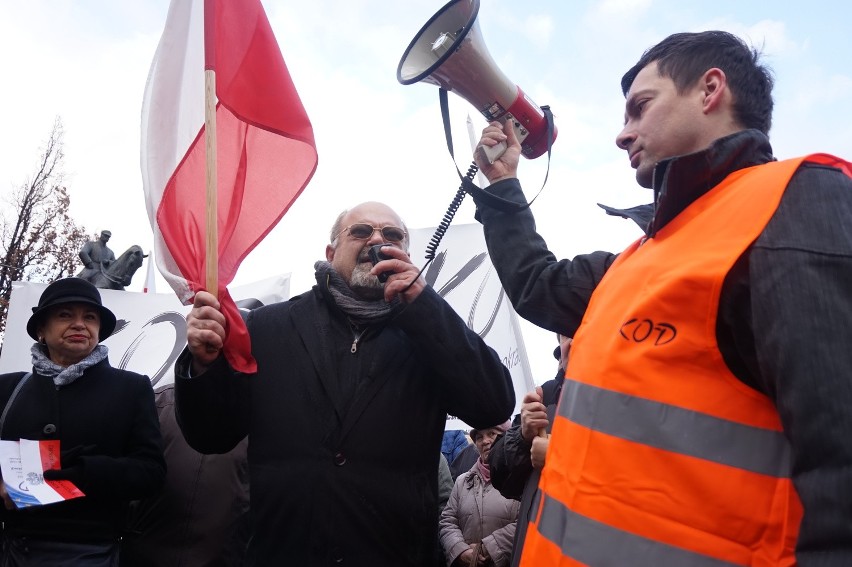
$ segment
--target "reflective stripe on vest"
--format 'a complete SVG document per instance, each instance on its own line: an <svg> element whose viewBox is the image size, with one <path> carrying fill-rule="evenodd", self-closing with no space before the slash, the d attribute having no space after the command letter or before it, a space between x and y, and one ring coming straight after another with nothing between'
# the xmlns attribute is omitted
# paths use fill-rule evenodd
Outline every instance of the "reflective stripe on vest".
<svg viewBox="0 0 852 567"><path fill-rule="evenodd" d="M574 512L554 499L544 496L540 505L541 514L538 524L539 533L558 546L563 554L587 565L598 566L602 565L640 567L688 566L693 567L731 567L737 565L731 563L675 547L617 529Z"/></svg>
<svg viewBox="0 0 852 567"><path fill-rule="evenodd" d="M591 386L566 378L563 387L562 402L558 407L558 414L581 426L597 431L664 450L694 457L774 477L790 477L790 446L785 436L779 431L757 428L671 405L640 398Z"/></svg>

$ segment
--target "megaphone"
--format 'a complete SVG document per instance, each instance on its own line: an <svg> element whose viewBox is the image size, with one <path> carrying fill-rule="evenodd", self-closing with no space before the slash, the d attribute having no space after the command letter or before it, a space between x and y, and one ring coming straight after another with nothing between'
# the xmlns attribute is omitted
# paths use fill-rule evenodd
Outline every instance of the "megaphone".
<svg viewBox="0 0 852 567"><path fill-rule="evenodd" d="M397 80L405 85L423 81L456 93L469 102L489 121L511 122L522 146L522 154L529 160L540 156L548 150L547 132L548 122L543 111L514 83L505 76L494 62L485 45L477 22L480 0L452 0L431 17L416 35L405 51L398 65ZM490 148L482 148L492 163L506 150L506 143ZM557 131L553 127L551 143L555 140Z"/></svg>

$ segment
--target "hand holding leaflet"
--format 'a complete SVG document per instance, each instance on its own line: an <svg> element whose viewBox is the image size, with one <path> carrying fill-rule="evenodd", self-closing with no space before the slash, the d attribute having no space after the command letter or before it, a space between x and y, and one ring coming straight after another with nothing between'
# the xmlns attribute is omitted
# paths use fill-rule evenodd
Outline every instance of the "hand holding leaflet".
<svg viewBox="0 0 852 567"><path fill-rule="evenodd" d="M49 480L44 478L45 471L60 468L60 442L56 440L48 440L36 441L23 439L19 441L0 441L0 470L8 494L14 504L19 508L53 503L84 496L83 492L68 480Z"/></svg>

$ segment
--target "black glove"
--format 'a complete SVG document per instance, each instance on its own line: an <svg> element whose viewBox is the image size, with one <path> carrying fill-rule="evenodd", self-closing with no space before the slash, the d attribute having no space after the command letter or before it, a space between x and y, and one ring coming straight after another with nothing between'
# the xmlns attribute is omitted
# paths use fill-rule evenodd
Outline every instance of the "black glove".
<svg viewBox="0 0 852 567"><path fill-rule="evenodd" d="M67 468L78 464L80 457L94 455L98 454L97 447L96 445L80 445L65 449L60 451L60 463L63 468Z"/></svg>
<svg viewBox="0 0 852 567"><path fill-rule="evenodd" d="M45 470L43 476L45 480L66 480L71 482L80 489L84 481L85 473L85 468L82 466L74 466L60 469L51 469Z"/></svg>
<svg viewBox="0 0 852 567"><path fill-rule="evenodd" d="M98 454L97 445L79 445L60 451L60 464L62 468L45 470L43 475L45 480L67 480L82 488L81 485L85 480L85 467L81 459L83 457Z"/></svg>

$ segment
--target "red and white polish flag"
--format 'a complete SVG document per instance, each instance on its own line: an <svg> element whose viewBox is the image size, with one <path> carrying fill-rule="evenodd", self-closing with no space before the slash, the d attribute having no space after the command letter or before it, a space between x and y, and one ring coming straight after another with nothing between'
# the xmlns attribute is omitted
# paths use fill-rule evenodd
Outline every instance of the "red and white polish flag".
<svg viewBox="0 0 852 567"><path fill-rule="evenodd" d="M228 323L224 354L234 369L252 373L256 367L244 323L225 286L232 281L242 260L274 227L309 182L318 164L312 126L293 84L260 0L172 0L165 27L150 70L142 105L141 167L147 208L155 239L155 255L158 269L184 304L189 304L197 291L205 288L205 234L206 218L204 96L205 39L207 43L206 67L216 72L216 91L218 215L218 296Z"/></svg>

